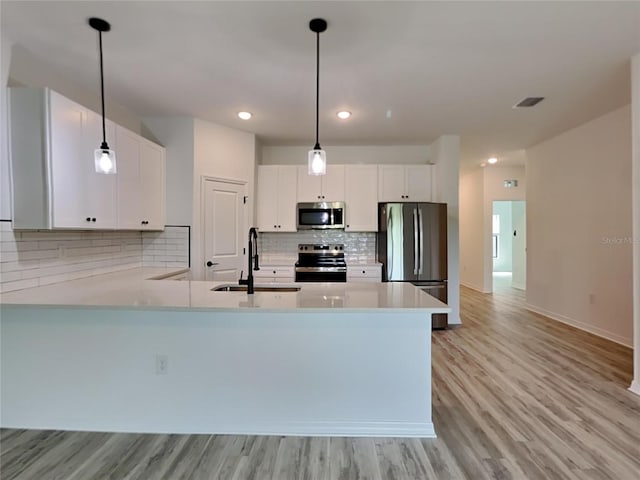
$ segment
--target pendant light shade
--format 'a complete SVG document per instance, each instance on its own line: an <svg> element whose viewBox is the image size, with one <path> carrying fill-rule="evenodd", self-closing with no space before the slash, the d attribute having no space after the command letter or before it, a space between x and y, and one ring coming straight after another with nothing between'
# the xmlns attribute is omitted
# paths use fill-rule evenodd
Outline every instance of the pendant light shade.
<svg viewBox="0 0 640 480"><path fill-rule="evenodd" d="M316 53L316 142L314 148L308 152L308 175L322 175L326 174L326 153L321 147L319 141L319 130L318 126L319 122L319 57L320 33L325 31L327 27L327 23L324 19L316 18L310 21L309 26L310 30L316 33L317 44Z"/></svg>
<svg viewBox="0 0 640 480"><path fill-rule="evenodd" d="M106 140L105 115L104 84L103 61L102 38L102 32L109 32L111 27L109 23L102 19L93 17L88 20L89 25L98 32L100 64L101 99L102 111L102 130L103 138L101 146L94 151L95 172L102 174L116 174L116 156L115 151L111 150Z"/></svg>

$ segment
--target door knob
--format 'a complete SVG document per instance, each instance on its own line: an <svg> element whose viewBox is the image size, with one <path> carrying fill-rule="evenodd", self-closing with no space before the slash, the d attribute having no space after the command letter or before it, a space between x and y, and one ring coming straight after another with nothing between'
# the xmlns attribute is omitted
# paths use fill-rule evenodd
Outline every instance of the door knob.
<svg viewBox="0 0 640 480"><path fill-rule="evenodd" d="M207 261L206 265L207 267L211 267L213 266L218 265L218 263L210 262L212 261Z"/></svg>

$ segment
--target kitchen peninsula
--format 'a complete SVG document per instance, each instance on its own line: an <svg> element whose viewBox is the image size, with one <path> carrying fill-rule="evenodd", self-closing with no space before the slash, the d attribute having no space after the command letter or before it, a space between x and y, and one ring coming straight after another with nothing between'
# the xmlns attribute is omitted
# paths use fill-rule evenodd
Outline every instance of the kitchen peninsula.
<svg viewBox="0 0 640 480"><path fill-rule="evenodd" d="M394 283L291 284L300 291L246 292L212 291L223 282L153 280L181 272L169 269L141 268L2 294L2 428L21 428L164 433L219 433L435 437L431 416L431 313L449 313L449 307L411 285Z"/></svg>

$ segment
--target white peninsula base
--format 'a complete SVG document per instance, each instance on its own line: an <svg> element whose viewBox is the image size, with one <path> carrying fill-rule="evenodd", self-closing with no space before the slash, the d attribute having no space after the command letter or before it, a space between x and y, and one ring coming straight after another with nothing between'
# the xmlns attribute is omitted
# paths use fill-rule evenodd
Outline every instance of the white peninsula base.
<svg viewBox="0 0 640 480"><path fill-rule="evenodd" d="M435 437L431 416L430 323L425 314L275 313L238 313L131 311L115 318L110 310L5 308L2 320L2 427L17 428L165 433L235 433L292 435L404 436ZM167 374L156 374L156 356L167 356Z"/></svg>
<svg viewBox="0 0 640 480"><path fill-rule="evenodd" d="M1 323L2 386L1 427L12 428L164 433L218 433L323 436L374 436L435 437L431 413L431 309L446 312L447 307L411 286L393 288L375 295L387 302L389 298L415 296L417 304L409 308L344 308L353 296L341 300L342 308L304 308L314 298L330 298L306 285L300 293L280 293L284 309L255 307L279 300L256 292L255 301L247 305L245 293L218 293L224 303L235 297L237 308L58 305L3 304ZM197 282L174 282L175 288L195 290ZM296 296L299 308L287 308L286 297Z"/></svg>

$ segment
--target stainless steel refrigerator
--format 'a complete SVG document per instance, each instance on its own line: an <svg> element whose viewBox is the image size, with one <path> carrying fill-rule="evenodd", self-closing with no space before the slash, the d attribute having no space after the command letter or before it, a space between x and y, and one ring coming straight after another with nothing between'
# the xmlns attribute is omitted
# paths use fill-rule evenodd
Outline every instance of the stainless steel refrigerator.
<svg viewBox="0 0 640 480"><path fill-rule="evenodd" d="M382 273L383 281L409 282L421 288L427 293L446 303L447 299L447 205L439 203L380 203L378 225L378 261L383 264ZM446 328L448 323L446 314L433 314L433 328Z"/></svg>

